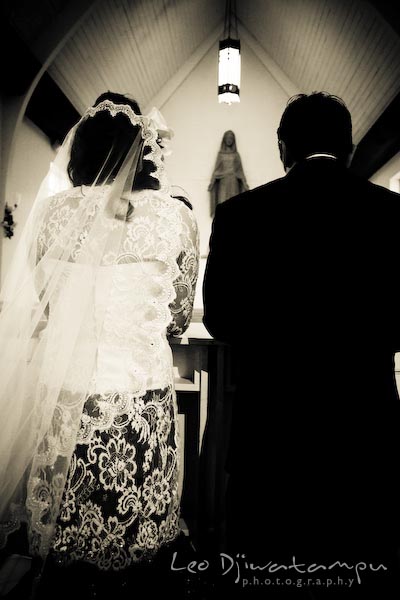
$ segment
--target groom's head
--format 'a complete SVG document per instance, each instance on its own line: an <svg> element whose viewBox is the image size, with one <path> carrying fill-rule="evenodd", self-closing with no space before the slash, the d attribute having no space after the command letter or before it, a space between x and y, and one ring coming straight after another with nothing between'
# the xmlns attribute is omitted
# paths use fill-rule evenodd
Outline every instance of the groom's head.
<svg viewBox="0 0 400 600"><path fill-rule="evenodd" d="M290 98L281 119L279 127L277 132L281 158L286 171L297 162L314 153L325 153L332 154L348 165L353 149L352 142L352 127L351 116L345 104L340 98L330 95L325 92L314 92L310 94L300 94Z"/></svg>

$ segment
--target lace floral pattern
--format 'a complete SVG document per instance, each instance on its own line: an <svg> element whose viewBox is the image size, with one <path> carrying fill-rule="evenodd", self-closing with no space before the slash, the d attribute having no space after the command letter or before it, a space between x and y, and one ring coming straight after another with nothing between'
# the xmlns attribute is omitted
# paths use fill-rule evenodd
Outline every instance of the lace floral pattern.
<svg viewBox="0 0 400 600"><path fill-rule="evenodd" d="M102 569L122 569L139 560L151 557L161 545L173 540L178 533L179 508L178 487L178 435L176 425L176 405L172 388L150 391L143 397L125 397L122 412L114 417L112 424L105 430L97 430L90 438L89 443L79 443L72 459L56 529L52 552L58 562L65 564L77 560L86 561ZM99 410L99 398L88 397L81 421L81 431L85 431L90 415L96 420ZM116 399L110 395L109 401L115 404Z"/></svg>
<svg viewBox="0 0 400 600"><path fill-rule="evenodd" d="M56 330L52 323L74 322L73 316L66 320L55 312L69 309L64 297L66 288L72 301L85 291L85 313L75 312L80 321L53 411L41 425L44 434L30 473L26 506L31 513L31 551L44 555L51 546L61 561L86 560L103 569L120 569L141 558L150 556L177 535L179 509L178 486L177 419L173 381L172 355L166 334L179 335L189 325L194 297L198 262L198 232L193 214L183 203L159 191L134 192L129 199L134 208L132 220L124 221L108 218L103 203L107 192L104 187L100 192L75 189L58 195L51 200L38 237L38 258L45 279L47 270L59 269L60 275L49 299L49 321L42 337L42 343L53 336L52 348L57 347L57 340L68 339L69 331ZM96 244L105 244L101 263L93 270L89 240ZM49 255L58 244L62 251L62 261ZM47 356L45 364L50 368L53 356ZM94 221L98 235L91 235Z"/></svg>
<svg viewBox="0 0 400 600"><path fill-rule="evenodd" d="M126 233L119 253L105 253L103 264L108 266L117 264L122 265L140 263L146 275L156 276L150 267L143 267L143 262L149 264L155 260L168 267L168 271L160 272L159 281L160 287L165 293L163 300L169 299L169 307L164 305L164 315L168 322L168 335L181 335L189 325L191 317L198 273L199 253L199 238L196 220L191 210L179 201L170 197L167 202L164 195L153 192L149 192L132 193L129 199L136 210L134 219L126 224ZM46 224L39 232L38 241L38 258L43 257L51 244L65 229L65 225L73 219L77 208L82 201L82 193L76 189L71 192L63 193L53 198L49 208ZM99 207L98 200L90 203L90 195L84 199L87 204L86 209L87 229L89 229ZM85 243L84 231L77 240L71 253L72 259L76 259ZM148 280L142 277L144 287L141 291L141 296L147 293L145 287L149 287ZM164 283L166 279L171 283L171 277L174 289ZM114 282L118 288L118 271ZM124 286L122 271L120 273L121 282ZM99 194L104 194L107 190L103 188ZM175 254L173 262L170 254ZM138 285L138 276L134 284Z"/></svg>

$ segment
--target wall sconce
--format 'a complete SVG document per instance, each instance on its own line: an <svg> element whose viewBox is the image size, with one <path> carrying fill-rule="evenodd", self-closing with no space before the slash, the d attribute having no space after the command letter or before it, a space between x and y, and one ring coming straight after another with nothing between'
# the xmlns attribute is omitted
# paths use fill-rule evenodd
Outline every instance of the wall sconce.
<svg viewBox="0 0 400 600"><path fill-rule="evenodd" d="M230 104L236 102L240 102L240 86L241 68L240 41L238 38L238 34L236 8L236 0L227 0L225 9L224 30L224 39L219 42L218 88L218 97L219 103L225 103Z"/></svg>

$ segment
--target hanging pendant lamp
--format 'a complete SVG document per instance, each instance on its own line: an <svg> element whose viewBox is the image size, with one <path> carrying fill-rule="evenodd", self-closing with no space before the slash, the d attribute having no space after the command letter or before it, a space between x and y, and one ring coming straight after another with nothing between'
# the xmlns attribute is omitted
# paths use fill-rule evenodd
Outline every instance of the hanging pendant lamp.
<svg viewBox="0 0 400 600"><path fill-rule="evenodd" d="M241 68L240 41L238 38L238 34L236 8L236 0L227 0L226 3L224 25L224 39L219 42L218 86L218 98L219 102L228 104L240 102L240 86Z"/></svg>

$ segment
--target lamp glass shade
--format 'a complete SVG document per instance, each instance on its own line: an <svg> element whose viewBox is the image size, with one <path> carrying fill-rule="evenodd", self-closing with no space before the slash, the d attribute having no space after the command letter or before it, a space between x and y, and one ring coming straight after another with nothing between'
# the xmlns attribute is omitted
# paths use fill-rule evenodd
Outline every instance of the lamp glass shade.
<svg viewBox="0 0 400 600"><path fill-rule="evenodd" d="M226 103L230 104L236 102L240 102L240 84L241 70L240 41L229 38L219 42L219 54L218 77L218 98L220 103Z"/></svg>

